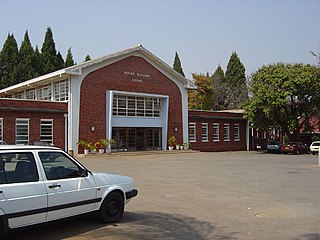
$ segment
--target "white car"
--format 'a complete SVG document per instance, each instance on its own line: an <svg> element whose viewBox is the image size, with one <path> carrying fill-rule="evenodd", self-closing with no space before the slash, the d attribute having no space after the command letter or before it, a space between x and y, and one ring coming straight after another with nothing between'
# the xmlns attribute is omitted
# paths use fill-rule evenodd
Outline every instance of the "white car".
<svg viewBox="0 0 320 240"><path fill-rule="evenodd" d="M124 206L131 198L136 196L138 192L134 187L133 181L131 177L117 175L104 173L93 173L61 149L43 146L16 146L4 145L0 147L0 232L3 234L12 229L55 220L91 212L97 212L98 216L102 221L107 223L119 221L124 211Z"/></svg>
<svg viewBox="0 0 320 240"><path fill-rule="evenodd" d="M310 146L310 152L314 155L319 152L320 145L320 141L314 141Z"/></svg>

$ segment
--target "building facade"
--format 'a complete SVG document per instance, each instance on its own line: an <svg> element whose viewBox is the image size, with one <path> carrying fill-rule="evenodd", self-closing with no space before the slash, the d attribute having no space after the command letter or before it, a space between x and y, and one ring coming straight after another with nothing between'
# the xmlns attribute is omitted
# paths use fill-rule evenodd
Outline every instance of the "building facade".
<svg viewBox="0 0 320 240"><path fill-rule="evenodd" d="M116 145L112 148L120 150L136 150L167 149L167 136L175 135L179 142L188 142L188 107L187 90L196 88L193 83L179 74L165 63L140 45L97 59L67 68L0 90L0 103L2 107L0 111L0 120L2 124L2 138L12 144L22 144L35 139L43 140L40 132L42 127L52 119L52 133L64 127L63 134L59 132L61 138L53 137L52 143L69 151L79 152L77 144L80 140L95 142L103 138L116 140ZM28 131L20 142L19 128L19 118L29 120ZM55 104L63 106L62 112L48 111ZM7 105L14 105L14 102L19 102L21 109L13 108L5 109ZM52 117L53 112L58 115ZM28 121L21 121L26 125Z"/></svg>

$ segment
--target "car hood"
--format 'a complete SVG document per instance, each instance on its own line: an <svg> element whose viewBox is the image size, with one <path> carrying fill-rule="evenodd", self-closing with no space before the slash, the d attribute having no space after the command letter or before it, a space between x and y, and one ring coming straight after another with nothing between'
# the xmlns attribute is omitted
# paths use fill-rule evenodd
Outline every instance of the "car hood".
<svg viewBox="0 0 320 240"><path fill-rule="evenodd" d="M116 174L102 173L94 173L96 172L92 173L92 174L97 186L115 185L122 186L125 190L129 190L133 189L133 180L131 177L127 176L120 175Z"/></svg>

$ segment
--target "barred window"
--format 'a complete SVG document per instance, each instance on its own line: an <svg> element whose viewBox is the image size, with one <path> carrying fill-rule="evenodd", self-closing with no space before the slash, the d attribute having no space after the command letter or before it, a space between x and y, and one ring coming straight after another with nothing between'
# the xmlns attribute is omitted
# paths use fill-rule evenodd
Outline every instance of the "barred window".
<svg viewBox="0 0 320 240"><path fill-rule="evenodd" d="M19 145L23 145L27 143L28 143L29 139L29 119L16 119L16 144Z"/></svg>
<svg viewBox="0 0 320 240"><path fill-rule="evenodd" d="M26 99L35 100L36 98L36 96L35 91L36 93L35 89L28 89L30 90L26 90Z"/></svg>
<svg viewBox="0 0 320 240"><path fill-rule="evenodd" d="M213 123L213 141L218 141L220 140L219 135L219 123Z"/></svg>
<svg viewBox="0 0 320 240"><path fill-rule="evenodd" d="M230 141L230 125L228 124L224 124L224 141Z"/></svg>
<svg viewBox="0 0 320 240"><path fill-rule="evenodd" d="M41 142L45 142L51 144L53 144L53 120L49 119L41 119L40 130L40 140Z"/></svg>
<svg viewBox="0 0 320 240"><path fill-rule="evenodd" d="M126 95L114 94L113 97L113 116L119 116L142 117L161 117L162 107L161 98L147 97L128 96Z"/></svg>
<svg viewBox="0 0 320 240"><path fill-rule="evenodd" d="M202 123L202 142L208 142L208 123Z"/></svg>
<svg viewBox="0 0 320 240"><path fill-rule="evenodd" d="M239 124L235 124L234 127L234 141L240 141L240 128Z"/></svg>
<svg viewBox="0 0 320 240"><path fill-rule="evenodd" d="M3 118L0 118L0 141L3 141Z"/></svg>
<svg viewBox="0 0 320 240"><path fill-rule="evenodd" d="M196 123L189 123L189 141L192 142L196 142Z"/></svg>

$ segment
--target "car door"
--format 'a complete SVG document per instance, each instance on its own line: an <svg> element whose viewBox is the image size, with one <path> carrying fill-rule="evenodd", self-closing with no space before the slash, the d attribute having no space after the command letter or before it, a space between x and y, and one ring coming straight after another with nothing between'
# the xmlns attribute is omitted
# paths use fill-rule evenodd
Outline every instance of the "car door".
<svg viewBox="0 0 320 240"><path fill-rule="evenodd" d="M47 194L45 186L39 175L35 158L32 152L26 152L17 151L13 152L4 152L0 153L0 208L8 220L9 227L14 228L44 222L46 218L47 200Z"/></svg>
<svg viewBox="0 0 320 240"><path fill-rule="evenodd" d="M92 211L96 202L100 201L102 199L96 199L96 191L94 180L91 174L83 167L75 161L68 155L62 151L39 151L38 155L42 163L46 180L44 181L48 195L48 207L47 220L52 220L84 213Z"/></svg>

